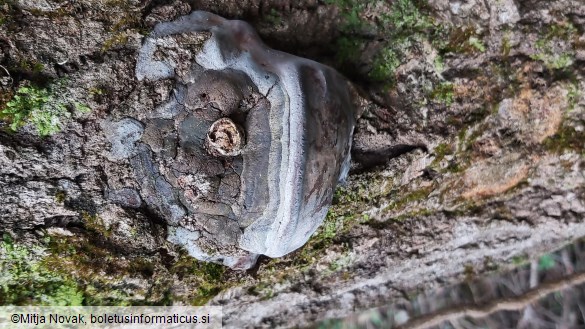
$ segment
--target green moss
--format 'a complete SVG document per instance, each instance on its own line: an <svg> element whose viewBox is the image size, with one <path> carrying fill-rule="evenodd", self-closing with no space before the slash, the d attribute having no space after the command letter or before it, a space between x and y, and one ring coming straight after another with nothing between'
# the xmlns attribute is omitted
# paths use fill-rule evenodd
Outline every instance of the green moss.
<svg viewBox="0 0 585 329"><path fill-rule="evenodd" d="M11 26L15 25L14 17L20 13L15 3L15 1L11 0L0 0L0 26L8 33L12 32Z"/></svg>
<svg viewBox="0 0 585 329"><path fill-rule="evenodd" d="M447 155L453 154L453 150L451 144L445 143L441 143L437 145L433 151L435 155L435 160L434 158L433 163L440 163L444 158Z"/></svg>
<svg viewBox="0 0 585 329"><path fill-rule="evenodd" d="M294 255L292 260L295 267L299 268L303 271L309 268L312 263L319 259L322 252L336 243L337 239L345 233L348 232L350 227L355 224L353 215L343 214L336 212L337 209L331 209L323 223L309 241L299 252Z"/></svg>
<svg viewBox="0 0 585 329"><path fill-rule="evenodd" d="M83 296L77 284L66 274L57 271L45 263L46 251L42 246L24 246L14 242L9 236L5 234L4 240L0 242L0 305L47 305L56 306L81 305L83 301Z"/></svg>
<svg viewBox="0 0 585 329"><path fill-rule="evenodd" d="M364 200L368 198L367 187L363 184L358 184L350 188L344 187L339 187L335 190L332 203L335 204L347 204L353 202L359 202Z"/></svg>
<svg viewBox="0 0 585 329"><path fill-rule="evenodd" d="M217 264L197 261L197 260L191 257L184 251L180 256L178 260L174 263L170 269L170 273L177 274L179 278L183 278L192 274L196 274L200 277L213 283L220 283L223 276L225 272L225 267Z"/></svg>
<svg viewBox="0 0 585 329"><path fill-rule="evenodd" d="M153 262L149 259L144 257L138 257L128 264L128 273L138 273L145 278L149 278L153 276L155 270L155 266Z"/></svg>
<svg viewBox="0 0 585 329"><path fill-rule="evenodd" d="M441 173L453 173L453 174L462 172L472 164L473 156L472 147L477 140L488 128L488 123L482 123L475 126L471 131L466 127L486 117L491 112L485 107L467 115L466 126L460 129L457 135L457 142L449 145L439 145L435 150L436 157L431 164L431 166L435 167L444 159L444 155L449 154L455 155L452 160L449 161L446 167L437 168ZM462 125L458 121L455 125Z"/></svg>
<svg viewBox="0 0 585 329"><path fill-rule="evenodd" d="M351 246L347 243L348 233L357 225L375 226L374 221L364 212L373 206L380 207L387 199L398 198L398 191L392 191L393 185L391 179L383 176L379 173L365 173L351 178L347 185L336 190L333 203L323 223L304 246L295 252L285 257L271 260L267 263L261 265L258 279L266 285L252 288L258 296L269 297L275 283L284 282L291 277L304 273L315 267L316 263L327 268L318 275L325 276L335 275L337 279L349 279L351 275L346 269L352 262ZM427 197L432 190L430 186L428 190L414 191L406 196L401 202L412 202ZM412 211L411 216L426 216L432 213L432 209L422 209L417 212ZM327 263L322 259L325 254L338 257Z"/></svg>
<svg viewBox="0 0 585 329"><path fill-rule="evenodd" d="M563 69L568 67L572 65L574 61L574 54L570 53L554 53L548 50L544 50L543 52L535 54L530 56L533 60L541 61L549 69L554 70Z"/></svg>
<svg viewBox="0 0 585 329"><path fill-rule="evenodd" d="M260 282L260 283L256 285L249 288L248 289L248 293L255 296L260 297L260 300L267 300L273 297L274 297L274 290L273 290L271 285L265 282Z"/></svg>
<svg viewBox="0 0 585 329"><path fill-rule="evenodd" d="M574 58L575 54L573 49L564 52L560 52L554 48L554 43L565 42L572 42L574 38L577 41L578 30L570 23L563 24L555 24L550 26L545 30L547 31L535 44L536 48L539 52L530 56L533 60L540 61L550 70L560 70L570 67L574 62Z"/></svg>
<svg viewBox="0 0 585 329"><path fill-rule="evenodd" d="M450 210L444 209L442 211L451 217L472 216L478 216L484 212L484 205L476 201L472 200L465 200L461 199L461 202L457 205L455 209L448 209Z"/></svg>
<svg viewBox="0 0 585 329"><path fill-rule="evenodd" d="M379 54L375 57L374 61L373 66L369 74L369 77L376 81L389 81L392 85L394 82L396 69L401 65L403 55L398 47L389 47L381 50Z"/></svg>
<svg viewBox="0 0 585 329"><path fill-rule="evenodd" d="M96 234L92 229L87 232L77 233L73 236L49 236L41 247L44 253L38 263L43 269L51 269L58 278L62 278L59 290L52 291L48 288L40 289L39 294L46 299L50 297L55 304L60 296L80 297L84 305L167 305L174 303L201 305L205 303L231 284L224 265L200 262L187 255L186 251L181 251L176 260L164 260L157 254L145 256L126 253L127 247L118 245L112 240L100 233ZM101 221L99 217L86 215L84 220L96 221L98 226ZM140 278L144 279L143 283L137 286L127 283ZM189 287L189 289L174 289L179 280L182 287ZM35 304L41 303L35 300Z"/></svg>
<svg viewBox="0 0 585 329"><path fill-rule="evenodd" d="M486 50L485 46L482 41L478 38L474 36L473 36L468 39L468 41L469 45L475 49L480 52L485 52Z"/></svg>
<svg viewBox="0 0 585 329"><path fill-rule="evenodd" d="M48 90L35 87L20 87L12 99L6 104L6 108L0 111L0 118L10 122L10 128L15 131L27 123L32 123L37 129L41 136L49 135L59 131L61 128L60 118L67 116L68 113L64 104L60 103L49 105L52 97Z"/></svg>
<svg viewBox="0 0 585 329"><path fill-rule="evenodd" d="M434 101L449 106L453 103L455 97L454 94L454 85L449 82L443 82L436 86L432 92L430 96Z"/></svg>
<svg viewBox="0 0 585 329"><path fill-rule="evenodd" d="M476 125L470 130L466 130L464 135L461 134L459 142L459 150L462 151L461 158L466 160L470 160L470 154L468 151L472 150L474 144L484 133L489 127L488 123L483 122ZM486 117L491 113L487 106L486 107L478 108L468 114L466 121L470 126L482 120Z"/></svg>
<svg viewBox="0 0 585 329"><path fill-rule="evenodd" d="M86 229L100 234L104 236L104 237L108 237L112 234L110 229L105 227L103 220L96 215L92 215L89 213L83 210L82 214L82 218Z"/></svg>
<svg viewBox="0 0 585 329"><path fill-rule="evenodd" d="M361 14L365 9L368 3L375 3L376 1L339 0L326 0L326 3L332 5L339 7L342 12L343 26L343 31L358 31L368 27L368 23L361 19Z"/></svg>
<svg viewBox="0 0 585 329"><path fill-rule="evenodd" d="M393 201L383 210L388 211L397 211L403 209L407 205L414 202L424 199L429 195L432 190L432 187L426 187L411 192L400 198L398 191L396 194L397 197L393 199Z"/></svg>
<svg viewBox="0 0 585 329"><path fill-rule="evenodd" d="M101 49L102 52L107 52L111 50L125 46L129 42L131 34L136 33L145 35L151 32L144 24L140 9L135 1L121 0L109 0L97 8L106 28L110 35L104 42ZM111 16L109 12L116 12L118 15Z"/></svg>
<svg viewBox="0 0 585 329"><path fill-rule="evenodd" d="M55 195L55 198L56 202L61 204L65 201L66 195L66 193L62 191L58 191Z"/></svg>
<svg viewBox="0 0 585 329"><path fill-rule="evenodd" d="M529 261L528 257L525 255L515 255L517 256L513 256L511 260L513 265L519 266L527 264Z"/></svg>
<svg viewBox="0 0 585 329"><path fill-rule="evenodd" d="M358 39L345 36L343 36L336 40L335 47L337 49L336 56L337 61L342 63L345 62L353 62L359 60L360 51L363 46L363 41Z"/></svg>
<svg viewBox="0 0 585 329"><path fill-rule="evenodd" d="M349 267L353 261L353 257L351 253L347 250L346 250L337 258L332 261L329 265L328 269L331 273L335 273L343 270Z"/></svg>
<svg viewBox="0 0 585 329"><path fill-rule="evenodd" d="M387 43L375 59L370 75L373 80L380 81L385 81L391 84L394 82L396 70L407 57L413 47L429 37L434 26L429 16L423 14L412 0L397 0L392 3L392 7L389 14L382 13L378 29L388 32L387 38L392 41Z"/></svg>
<svg viewBox="0 0 585 329"><path fill-rule="evenodd" d="M413 218L426 217L436 212L430 209L424 208L417 210L408 212L395 217L390 218L391 221L400 222ZM383 223L385 222L381 222L381 225L378 225L375 227L379 229L387 227Z"/></svg>
<svg viewBox="0 0 585 329"><path fill-rule="evenodd" d="M282 24L282 17L280 12L274 8L271 8L269 12L265 17L266 22L272 26L278 26Z"/></svg>
<svg viewBox="0 0 585 329"><path fill-rule="evenodd" d="M111 37L105 40L102 46L101 50L102 52L106 52L118 47L120 47L128 43L129 39L129 38L128 34L124 31L120 32L118 32L114 33Z"/></svg>
<svg viewBox="0 0 585 329"><path fill-rule="evenodd" d="M461 164L454 160L455 161L450 161L444 171L446 172L453 173L458 173L463 171L463 167Z"/></svg>
<svg viewBox="0 0 585 329"><path fill-rule="evenodd" d="M0 117L1 115L1 111L6 108L6 104L13 98L14 94L13 90L9 89L5 89L4 88L0 89Z"/></svg>
<svg viewBox="0 0 585 329"><path fill-rule="evenodd" d="M63 82L58 82L47 89L34 86L23 86L18 89L10 101L5 104L5 108L0 109L0 120L4 120L10 122L10 128L14 131L27 124L31 124L37 131L40 136L46 136L51 135L60 131L63 125L63 121L71 116L71 114L67 107L71 105L68 101L61 98L61 92ZM73 103L72 105L78 112L85 112L90 111L88 107L80 103Z"/></svg>
<svg viewBox="0 0 585 329"><path fill-rule="evenodd" d="M326 220L322 225L322 230L317 234L317 238L323 240L329 240L334 238L337 234L338 229L341 223L338 219L342 217L331 216L336 218L328 220Z"/></svg>
<svg viewBox="0 0 585 329"><path fill-rule="evenodd" d="M467 127L462 128L464 129L459 130L459 131L457 135L458 137L459 149L461 149L461 147L464 143L466 139L467 135Z"/></svg>
<svg viewBox="0 0 585 329"><path fill-rule="evenodd" d="M474 26L467 26L463 27L458 27L451 30L449 35L448 40L445 44L440 46L441 52L444 53L466 53L471 54L481 52L485 52L485 46L481 40L479 34L477 30Z"/></svg>
<svg viewBox="0 0 585 329"><path fill-rule="evenodd" d="M371 61L372 65L367 76L370 80L390 86L395 83L395 71L406 59L412 51L424 42L435 38L439 27L435 26L432 19L421 10L422 2L411 0L394 0L389 11L380 13L375 20L365 19L366 11L377 6L386 6L387 2L380 0L359 1L355 0L331 0L327 2L340 8L343 23L341 28L342 36L336 41L337 58L343 68L351 65L342 65L347 62L354 63L360 60L361 51L370 40L372 34L377 35L377 39L381 42L381 46Z"/></svg>
<svg viewBox="0 0 585 329"><path fill-rule="evenodd" d="M39 73L43 71L44 70L44 66L42 63L33 61L26 60L22 60L19 64L19 68L22 70L29 72L35 73Z"/></svg>
<svg viewBox="0 0 585 329"><path fill-rule="evenodd" d="M509 55L511 51L511 48L510 37L508 33L506 33L503 38L501 46L501 53L504 58L508 58Z"/></svg>
<svg viewBox="0 0 585 329"><path fill-rule="evenodd" d="M90 234L91 239L82 235L49 237L46 247L49 252L44 261L47 267L58 269L63 273L67 273L78 286L84 298L84 305L117 305L121 306L134 305L167 305L169 300L169 287L172 283L172 277L167 274L161 278L157 277L156 257L152 257L121 255L117 247L111 244L100 235ZM124 283L127 279L135 280L139 278L145 278L149 284L148 291L140 287L130 287Z"/></svg>
<svg viewBox="0 0 585 329"><path fill-rule="evenodd" d="M545 254L539 258L538 267L539 271L546 271L551 269L555 267L556 263L555 258L554 260L554 255L550 254Z"/></svg>
<svg viewBox="0 0 585 329"><path fill-rule="evenodd" d="M442 56L441 55L437 55L434 60L433 62L434 62L435 71L438 73L442 73L444 70L444 60Z"/></svg>
<svg viewBox="0 0 585 329"><path fill-rule="evenodd" d="M566 150L572 150L576 151L580 153L585 153L585 145L583 141L585 141L585 131L576 129L572 126L570 126L565 123L561 127L557 133L552 136L548 137L543 143L544 147L550 152L561 153Z"/></svg>
<svg viewBox="0 0 585 329"><path fill-rule="evenodd" d="M464 264L464 269L463 273L465 276L465 280L468 281L472 281L476 276L475 270L473 264L466 264L465 266Z"/></svg>
<svg viewBox="0 0 585 329"><path fill-rule="evenodd" d="M550 40L557 38L567 41L572 41L573 38L578 37L579 30L571 23L567 21L568 22L555 23L549 26L546 30L546 34L544 37L545 39Z"/></svg>
<svg viewBox="0 0 585 329"><path fill-rule="evenodd" d="M585 132L582 128L576 129L576 125L571 125L565 120L557 132L543 141L543 145L549 152L561 153L566 150L573 150L585 154L585 146L583 142L585 139ZM576 83L569 85L567 97L568 99L568 105L567 112L573 111L581 95L581 91ZM581 127L585 126L585 122L581 121L580 124Z"/></svg>
<svg viewBox="0 0 585 329"><path fill-rule="evenodd" d="M105 94L105 89L101 87L93 87L89 89L89 94L92 96L100 96Z"/></svg>
<svg viewBox="0 0 585 329"><path fill-rule="evenodd" d="M581 96L581 92L579 88L577 83L574 83L569 85L567 97L568 99L568 111L570 111L574 110L580 96Z"/></svg>
<svg viewBox="0 0 585 329"><path fill-rule="evenodd" d="M55 8L57 9L47 11L33 8L28 10L33 16L44 17L46 17L55 20L65 17L72 14L73 13L70 9L69 11L64 5L63 7Z"/></svg>
<svg viewBox="0 0 585 329"><path fill-rule="evenodd" d="M84 299L84 305L117 305L121 306L132 305L139 305L153 301L148 295L146 299L136 299L135 294L144 295L148 293L137 288L128 289L119 284L127 278L135 279L139 277L150 278L154 270L153 266L149 260L143 257L131 257L119 255L107 242L103 237L92 234L90 239L80 236L58 236L49 238L47 244L48 254L44 261L47 267L56 269L71 276L72 280L77 284ZM151 304L160 304L161 300L156 300Z"/></svg>
<svg viewBox="0 0 585 329"><path fill-rule="evenodd" d="M178 275L179 278L184 278L190 276L195 278L196 293L191 298L189 301L191 305L202 305L218 294L222 290L226 288L226 283L224 282L225 270L224 266L217 264L198 261L184 253L172 267L170 270L171 273Z"/></svg>

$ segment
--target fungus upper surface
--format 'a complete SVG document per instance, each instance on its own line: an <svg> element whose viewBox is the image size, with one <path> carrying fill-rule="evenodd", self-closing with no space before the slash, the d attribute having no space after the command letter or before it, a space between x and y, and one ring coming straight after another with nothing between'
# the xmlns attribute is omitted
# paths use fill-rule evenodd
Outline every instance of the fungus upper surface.
<svg viewBox="0 0 585 329"><path fill-rule="evenodd" d="M348 173L352 131L356 120L347 81L333 69L315 62L268 48L249 25L243 21L227 20L208 12L194 12L173 22L159 23L151 35L144 40L136 66L136 77L145 83L166 80L172 81L173 91L166 102L144 115L144 119L129 118L106 124L105 130L112 145L112 158L128 160L134 172L140 196L150 209L169 224L169 240L185 247L191 255L201 260L219 262L231 267L243 269L251 267L259 254L280 257L302 246L324 220L337 182ZM194 49L192 40L206 37L202 48Z"/></svg>

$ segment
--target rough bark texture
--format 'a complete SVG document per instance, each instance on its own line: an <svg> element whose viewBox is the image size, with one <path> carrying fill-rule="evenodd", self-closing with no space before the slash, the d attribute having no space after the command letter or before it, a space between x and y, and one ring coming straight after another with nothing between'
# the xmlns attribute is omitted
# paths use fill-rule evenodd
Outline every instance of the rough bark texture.
<svg viewBox="0 0 585 329"><path fill-rule="evenodd" d="M5 235L0 249L1 283L10 289L0 292L0 303L123 304L210 304L224 306L225 327L304 326L389 303L411 305L417 293L502 270L519 261L533 263L543 254L585 235L585 148L585 5L579 0L457 1L372 1L358 6L352 1L134 1L126 0L43 1L0 1L0 109L5 109L25 85L53 93L44 106L64 107L71 118L61 114L62 132L41 138L33 125L25 125L13 133L9 126L15 115L2 115L0 138L0 231ZM354 135L354 158L360 160L345 186L338 189L326 221L306 246L280 259L262 259L252 272L229 271L218 265L197 262L166 240L166 225L127 188L135 189L132 170L110 158L111 145L101 126L104 120L120 120L132 113L147 112L168 98L171 86L162 82L138 88L134 70L137 52L143 38L157 22L172 20L195 9L211 11L229 18L242 18L252 23L271 46L332 65L354 81L361 94L362 117ZM582 294L582 268L576 267L559 277ZM527 289L517 301L523 305L536 302ZM74 110L78 103L92 108L87 114ZM20 283L33 281L31 290ZM574 303L568 297L566 304L569 310Z"/></svg>

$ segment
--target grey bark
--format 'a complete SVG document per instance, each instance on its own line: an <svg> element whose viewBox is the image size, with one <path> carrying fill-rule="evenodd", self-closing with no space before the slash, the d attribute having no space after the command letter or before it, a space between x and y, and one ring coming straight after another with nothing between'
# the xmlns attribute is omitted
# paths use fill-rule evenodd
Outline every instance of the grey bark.
<svg viewBox="0 0 585 329"><path fill-rule="evenodd" d="M390 303L409 305L418 293L504 268L519 258L531 261L585 234L585 190L583 132L585 128L584 55L585 6L579 1L561 0L556 1L475 1L467 2L429 1L430 11L439 22L481 29L485 51L451 54L444 57L444 68L439 72L432 66L437 54L430 45L423 46L396 70L397 84L387 92L374 85L361 85L363 114L354 137L354 151L385 150L389 156L399 154L403 147L423 146L372 170L351 175L327 222L335 236L313 240L326 243L322 250L313 243L279 260L263 259L255 270L247 274L226 272L224 289L208 303L223 306L225 327L281 327L304 326ZM171 86L162 83L139 89L134 78L136 52L143 38L139 28L150 28L159 21L169 21L194 9L208 9L227 16L243 16L252 21L264 16L259 2L215 1L140 4L129 0L127 8L108 8L82 1L66 5L51 1L19 1L9 11L17 19L0 32L0 65L15 67L20 60L43 62L44 68L40 73L20 68L10 70L11 79L4 79L3 93L25 80L41 84L65 75L70 98L93 108L90 114L75 114L60 133L48 138L38 138L30 126L14 134L4 129L0 136L0 230L31 246L48 237L72 236L96 244L121 263L144 256L154 265L151 277L132 273L115 276L116 270L105 269L109 281L105 289L124 288L132 302L163 301L157 284L164 281L176 303L190 303L189 295L203 286L196 274L169 272L181 260L180 251L166 240L166 225L126 188L136 188L130 167L111 158L111 146L100 124L106 119L121 120L130 114L149 110L167 99ZM305 49L298 52L325 61L327 51L318 46L335 34L336 8L308 1L286 6L283 29L256 22L261 35L283 50ZM576 29L567 39L554 37L546 53L535 45L544 38L541 26L569 24ZM453 83L453 103L447 106L429 100L425 87L443 82ZM557 68L544 57L559 53L571 54L568 66ZM581 273L565 281L581 293ZM61 8L71 14L52 19L47 13ZM101 280L86 274L77 280L84 285ZM140 18L140 24L122 23L128 13ZM522 305L535 301L529 296L518 301ZM367 49L363 53L365 65L371 64ZM503 54L503 40L509 43L509 52ZM519 307L529 319L530 309ZM124 26L113 32L115 22Z"/></svg>

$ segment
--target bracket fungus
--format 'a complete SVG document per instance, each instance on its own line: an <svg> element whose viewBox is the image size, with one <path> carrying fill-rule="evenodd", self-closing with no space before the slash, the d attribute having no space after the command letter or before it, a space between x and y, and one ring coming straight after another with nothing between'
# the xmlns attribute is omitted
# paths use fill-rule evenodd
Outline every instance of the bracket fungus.
<svg viewBox="0 0 585 329"><path fill-rule="evenodd" d="M149 209L167 222L170 241L185 247L192 256L200 260L216 262L238 269L253 267L259 254L275 257L283 256L302 246L324 220L337 183L347 175L350 162L351 137L356 121L356 111L352 101L349 82L333 69L313 61L271 49L264 44L249 24L236 20L228 20L207 12L198 11L171 22L160 23L144 41L139 53L136 69L137 79L146 83L165 80L172 81L173 90L168 100L145 115L143 119L127 118L113 124L107 133L116 155L126 156L133 170L140 195Z"/></svg>

